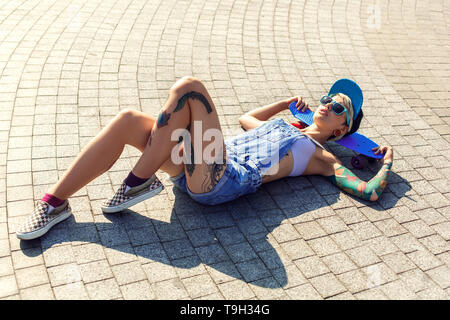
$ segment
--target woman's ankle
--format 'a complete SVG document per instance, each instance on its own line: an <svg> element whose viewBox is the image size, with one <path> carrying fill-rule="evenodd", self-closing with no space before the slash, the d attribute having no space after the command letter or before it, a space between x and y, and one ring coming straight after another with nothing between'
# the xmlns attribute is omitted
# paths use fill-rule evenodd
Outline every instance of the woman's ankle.
<svg viewBox="0 0 450 320"><path fill-rule="evenodd" d="M47 203L56 208L64 203L65 199L61 199L57 197L52 194L48 193L47 193L42 197L41 201L43 201Z"/></svg>

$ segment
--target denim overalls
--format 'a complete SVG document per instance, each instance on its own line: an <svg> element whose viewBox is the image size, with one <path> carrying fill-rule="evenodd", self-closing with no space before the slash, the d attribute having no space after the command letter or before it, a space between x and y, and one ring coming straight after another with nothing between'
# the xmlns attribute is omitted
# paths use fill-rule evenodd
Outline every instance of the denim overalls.
<svg viewBox="0 0 450 320"><path fill-rule="evenodd" d="M185 174L184 172L177 176L169 178L178 188L190 195L192 199L203 204L213 205L233 200L245 194L251 193L255 192L262 183L262 178L265 172L270 168L272 174L273 165L278 166L279 162L290 149L293 143L298 139L307 138L304 134L293 126L287 123L282 118L278 118L266 122L260 126L233 137L225 140L226 153L227 157L227 166L222 177L212 190L206 193L198 194L192 193L187 187Z"/></svg>

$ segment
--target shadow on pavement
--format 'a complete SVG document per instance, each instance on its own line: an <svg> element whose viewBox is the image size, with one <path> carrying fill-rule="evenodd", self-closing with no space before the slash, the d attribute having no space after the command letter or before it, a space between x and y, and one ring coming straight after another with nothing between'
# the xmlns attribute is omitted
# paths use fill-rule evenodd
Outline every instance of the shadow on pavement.
<svg viewBox="0 0 450 320"><path fill-rule="evenodd" d="M172 188L175 198L168 222L152 218L152 212L142 214L129 209L116 214L105 214L106 222L76 223L76 211L71 218L56 226L39 240L44 252L49 248L62 243L82 244L87 243L101 243L104 247L136 255L142 264L157 262L184 269L195 268L201 263L226 275L265 288L279 288L287 285L286 262L291 265L292 261L311 254L302 253L301 248L292 256L286 257L285 250L281 255L277 252L283 244L302 239L292 225L303 221L308 221L334 214L330 206L339 200L341 191L323 177L313 176L314 187L303 177L283 179L263 185L257 192L240 198L231 202L215 206L205 206L197 203L176 188ZM291 222L286 230L272 232L286 221ZM319 194L317 185L327 186L326 195ZM374 204L349 195L358 201L369 205ZM391 180L402 180L394 172ZM389 198L389 207L394 206L396 202ZM22 249L30 246L22 241L20 245ZM403 194L409 190L404 188Z"/></svg>

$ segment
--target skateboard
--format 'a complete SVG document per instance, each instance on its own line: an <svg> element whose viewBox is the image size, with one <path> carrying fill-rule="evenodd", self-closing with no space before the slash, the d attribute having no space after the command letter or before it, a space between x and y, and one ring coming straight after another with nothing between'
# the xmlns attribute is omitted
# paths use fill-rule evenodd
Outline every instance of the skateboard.
<svg viewBox="0 0 450 320"><path fill-rule="evenodd" d="M356 169L362 169L367 166L368 162L373 163L377 159L382 159L384 156L384 154L375 154L371 149L379 146L374 142L368 138L361 134L354 132L354 133L333 142L335 142L342 146L354 151L358 155L353 156L351 160L352 166ZM296 105L297 102L293 101L289 106L289 109L295 118L301 121L301 123L292 123L292 125L298 128L305 128L313 123L313 118L314 112L308 109L304 112L297 110Z"/></svg>

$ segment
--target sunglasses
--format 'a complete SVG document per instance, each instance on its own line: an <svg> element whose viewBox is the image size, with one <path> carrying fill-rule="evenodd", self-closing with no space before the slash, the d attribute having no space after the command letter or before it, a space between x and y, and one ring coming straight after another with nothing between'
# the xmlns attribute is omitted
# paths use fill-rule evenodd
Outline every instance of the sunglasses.
<svg viewBox="0 0 450 320"><path fill-rule="evenodd" d="M342 105L334 100L329 96L328 95L324 95L320 100L321 105L325 105L329 103L332 103L332 105L331 109L335 114L339 116L345 112L346 114L347 127L348 125L349 127L349 117L348 113L347 108Z"/></svg>

